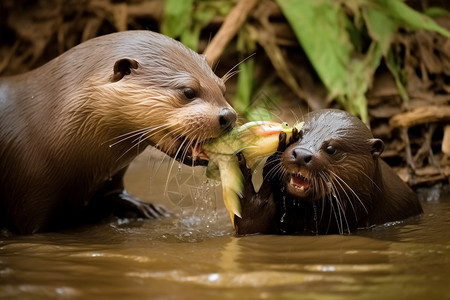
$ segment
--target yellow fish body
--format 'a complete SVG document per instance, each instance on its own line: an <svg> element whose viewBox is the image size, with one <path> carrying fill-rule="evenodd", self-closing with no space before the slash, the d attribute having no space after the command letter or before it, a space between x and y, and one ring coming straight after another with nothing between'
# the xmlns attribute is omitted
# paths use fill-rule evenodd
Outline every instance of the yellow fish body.
<svg viewBox="0 0 450 300"><path fill-rule="evenodd" d="M277 150L278 144L278 138L281 131L285 132L289 140L294 127L300 132L304 122L299 122L290 128L287 123L281 123L269 121L254 121L245 124L232 130L218 138L209 141L202 146L204 152L208 157L209 162L206 173L207 177L221 180L222 184L223 197L225 205L230 215L231 220L234 228L234 215L241 217L241 208L239 196L242 196L243 184L243 177L240 171L238 160L236 154L242 152L247 162L248 167L253 169L263 158L272 154Z"/></svg>

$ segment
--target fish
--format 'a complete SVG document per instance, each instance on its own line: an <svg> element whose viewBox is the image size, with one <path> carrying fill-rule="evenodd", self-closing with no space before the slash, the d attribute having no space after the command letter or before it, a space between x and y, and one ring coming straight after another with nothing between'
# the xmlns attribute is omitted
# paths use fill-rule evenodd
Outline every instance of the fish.
<svg viewBox="0 0 450 300"><path fill-rule="evenodd" d="M261 121L253 121L244 124L217 138L212 139L206 142L202 146L202 151L208 160L208 165L206 169L206 177L221 181L224 204L230 216L233 227L234 229L234 216L241 218L241 211L240 198L243 192L243 176L240 170L237 153L241 152L245 158L247 163L247 167L254 170L259 163L266 157L271 155L277 150L280 132L285 132L288 140L292 134L292 130L295 128L300 132L304 122L297 122L291 127L287 122Z"/></svg>

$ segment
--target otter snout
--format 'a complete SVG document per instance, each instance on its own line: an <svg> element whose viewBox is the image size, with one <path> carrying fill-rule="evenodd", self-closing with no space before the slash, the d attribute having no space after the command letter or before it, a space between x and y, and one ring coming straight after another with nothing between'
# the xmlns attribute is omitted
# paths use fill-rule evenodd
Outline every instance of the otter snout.
<svg viewBox="0 0 450 300"><path fill-rule="evenodd" d="M294 164L298 166L308 166L313 160L313 153L309 150L302 147L295 147L290 150L290 153L288 153L287 160L290 163Z"/></svg>
<svg viewBox="0 0 450 300"><path fill-rule="evenodd" d="M237 118L237 115L235 111L229 108L220 108L219 111L219 122L220 128L223 132L227 132L231 130L234 126Z"/></svg>

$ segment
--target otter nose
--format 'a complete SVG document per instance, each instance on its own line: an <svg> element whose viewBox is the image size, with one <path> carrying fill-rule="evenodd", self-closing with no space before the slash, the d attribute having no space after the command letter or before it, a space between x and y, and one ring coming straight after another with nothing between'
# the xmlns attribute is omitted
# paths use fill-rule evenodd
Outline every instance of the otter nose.
<svg viewBox="0 0 450 300"><path fill-rule="evenodd" d="M219 120L220 128L225 132L229 131L233 128L237 118L236 112L233 110L229 108L221 108L219 111Z"/></svg>
<svg viewBox="0 0 450 300"><path fill-rule="evenodd" d="M312 154L309 150L302 148L294 148L292 153L292 157L295 163L299 165L308 165L312 160Z"/></svg>

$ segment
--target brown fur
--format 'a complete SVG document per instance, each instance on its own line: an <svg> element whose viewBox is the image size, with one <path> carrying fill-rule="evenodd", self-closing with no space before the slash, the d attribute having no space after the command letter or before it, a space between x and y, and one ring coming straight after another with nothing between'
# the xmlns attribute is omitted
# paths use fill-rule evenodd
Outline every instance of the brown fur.
<svg viewBox="0 0 450 300"><path fill-rule="evenodd" d="M238 234L260 233L290 233L311 232L319 234L352 232L358 228L365 228L375 225L404 219L421 213L422 208L415 194L380 157L384 146L382 141L374 138L368 128L357 118L343 111L335 110L322 110L310 113L306 116L304 125L297 141L291 141L289 146L285 148L285 141L281 140L278 153L269 158L264 169L265 182L258 193L246 192L241 202L243 208L242 219L234 218ZM296 176L303 179L291 181L291 177Z"/></svg>
<svg viewBox="0 0 450 300"><path fill-rule="evenodd" d="M0 79L0 224L20 233L29 233L57 229L66 225L66 219L78 219L79 215L99 193L122 192L122 176L129 163L148 145L153 145L173 157L186 158L190 154L190 147L206 139L218 136L233 126L236 115L223 96L225 89L223 81L214 74L203 57L170 38L148 31L128 31L95 38L77 46L39 68L24 74ZM196 96L189 100L184 92L186 88L192 88ZM117 184L112 188L108 183L111 177Z"/></svg>

